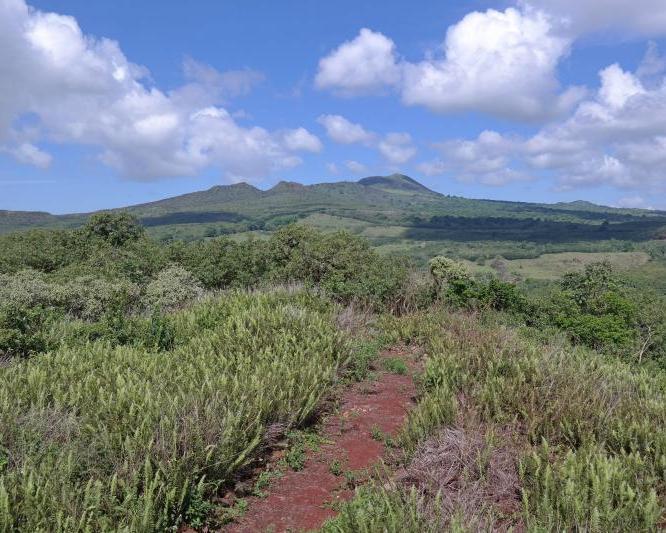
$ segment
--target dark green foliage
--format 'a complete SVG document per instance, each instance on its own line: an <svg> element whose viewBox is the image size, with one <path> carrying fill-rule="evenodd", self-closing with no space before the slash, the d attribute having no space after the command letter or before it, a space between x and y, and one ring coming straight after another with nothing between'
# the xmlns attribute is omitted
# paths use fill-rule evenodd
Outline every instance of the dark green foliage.
<svg viewBox="0 0 666 533"><path fill-rule="evenodd" d="M194 274L204 287L208 289L217 289L233 287L245 287L255 285L265 277L267 269L266 244L264 241L250 240L238 243L226 238L222 237L189 244L180 242L172 244L167 251L168 256L171 261L178 263Z"/></svg>
<svg viewBox="0 0 666 533"><path fill-rule="evenodd" d="M98 238L114 246L122 246L129 242L137 240L144 235L144 230L135 217L125 212L116 213L108 212L101 212L92 215L88 220L82 230L83 234L87 237Z"/></svg>
<svg viewBox="0 0 666 533"><path fill-rule="evenodd" d="M34 354L45 351L48 347L46 328L52 318L52 313L41 307L29 307L14 305L3 305L0 309L0 356L27 357Z"/></svg>
<svg viewBox="0 0 666 533"><path fill-rule="evenodd" d="M269 241L268 252L271 278L282 281L299 281L318 286L336 299L346 302L354 300L376 306L386 305L392 298L396 298L404 286L407 276L407 266L396 260L387 260L378 255L370 246L368 242L345 232L330 234L318 233L304 226L288 226L277 231Z"/></svg>
<svg viewBox="0 0 666 533"><path fill-rule="evenodd" d="M487 279L474 279L460 262L441 256L432 259L429 264L431 273L437 293L449 303L455 306L479 309L490 309L500 311L510 311L516 313L524 313L528 311L528 303L525 297L515 284L502 281L495 277L491 277Z"/></svg>
<svg viewBox="0 0 666 533"><path fill-rule="evenodd" d="M26 269L32 269L43 272L52 272L64 267L74 261L80 260L82 256L80 248L80 242L78 236L74 232L59 230L33 230L21 233L14 233L0 237L0 272L14 272Z"/></svg>
<svg viewBox="0 0 666 533"><path fill-rule="evenodd" d="M665 333L666 305L665 300L644 288L639 291L632 288L614 273L610 265L602 262L588 265L583 273L571 273L564 276L558 287L538 302L539 317L536 313L532 319L536 325L540 322L548 322L566 331L573 341L601 350L614 352L636 357L640 361L649 358L661 359L665 348Z"/></svg>

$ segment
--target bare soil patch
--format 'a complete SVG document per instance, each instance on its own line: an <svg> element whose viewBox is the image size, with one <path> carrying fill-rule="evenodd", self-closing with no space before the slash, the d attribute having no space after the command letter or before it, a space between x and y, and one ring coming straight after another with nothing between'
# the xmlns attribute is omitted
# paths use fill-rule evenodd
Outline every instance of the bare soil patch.
<svg viewBox="0 0 666 533"><path fill-rule="evenodd" d="M328 519L335 516L335 504L352 498L354 485L364 481L387 453L385 438L395 436L404 423L406 414L413 404L416 392L412 374L415 367L415 350L411 348L397 348L380 354L375 379L354 384L343 391L337 411L324 420L321 435L324 442L317 451L308 451L303 468L298 471L288 469L283 475L272 482L264 498L254 496L248 499L248 510L238 521L226 527L225 531L238 533L269 531L273 533L307 531L318 528ZM402 358L410 370L405 374L395 374L383 370L381 359ZM278 460L283 452L275 452L272 460Z"/></svg>

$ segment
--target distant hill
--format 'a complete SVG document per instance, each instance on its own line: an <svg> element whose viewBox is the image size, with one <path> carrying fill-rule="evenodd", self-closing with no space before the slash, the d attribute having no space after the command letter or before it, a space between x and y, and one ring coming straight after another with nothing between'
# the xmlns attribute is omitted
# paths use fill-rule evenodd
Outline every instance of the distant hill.
<svg viewBox="0 0 666 533"><path fill-rule="evenodd" d="M431 190L410 177L400 174L389 175L367 177L355 182L341 182L307 185L283 181L265 192L246 183L216 186L206 190L122 208L138 217L154 236L161 238L197 239L223 234L270 231L284 224L299 221L327 230L346 229L365 235L380 244L397 240L418 241L455 241L462 242L485 241L568 242L619 240L636 242L666 236L666 212L612 208L579 201L567 203L547 204L470 199L444 195ZM42 212L0 211L0 233L37 228L70 228L82 225L90 214L54 215Z"/></svg>

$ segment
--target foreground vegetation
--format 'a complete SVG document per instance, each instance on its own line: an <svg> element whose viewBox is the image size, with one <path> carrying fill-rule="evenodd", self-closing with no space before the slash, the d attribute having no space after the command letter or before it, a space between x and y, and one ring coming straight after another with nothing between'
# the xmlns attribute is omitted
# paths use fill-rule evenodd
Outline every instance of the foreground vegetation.
<svg viewBox="0 0 666 533"><path fill-rule="evenodd" d="M401 343L418 345L423 356L419 401L393 445L395 462L406 474L363 487L324 531L436 531L524 527L529 530L650 531L663 524L666 493L666 305L661 293L649 289L650 281L619 272L608 262L592 262L554 281L523 284L442 256L431 259L427 273L404 259L381 256L366 241L345 232L320 233L302 226L284 226L265 239L237 241L221 238L192 243L159 243L149 239L135 219L123 214L99 214L78 230L28 232L0 238L0 531L161 531L187 525L197 528L222 524L217 499L275 440L310 422L334 387L348 379L371 379L372 356L377 346Z"/></svg>
<svg viewBox="0 0 666 533"><path fill-rule="evenodd" d="M446 527L456 530L493 529L503 523L520 524L533 531L653 531L663 519L666 497L666 376L663 372L653 373L613 358L606 358L586 348L572 346L561 335L545 345L527 332L508 327L499 315L454 312L442 308L394 320L391 325L396 340L421 344L427 354L420 400L398 441L404 450L400 457L408 471L416 456L441 438L441 427L448 426L460 429L454 444L460 452L466 438L481 430L483 438L473 450L475 454L467 464L446 464L447 469L459 469L451 479L451 470L434 471L418 484L404 483L392 488L366 489L342 509L341 515L325 527L325 531L439 531ZM491 476L492 458L502 446L509 446L516 461L518 499L511 491L503 497L517 499L519 512L508 517L498 507L495 499L502 482ZM476 506L458 497L474 489Z"/></svg>

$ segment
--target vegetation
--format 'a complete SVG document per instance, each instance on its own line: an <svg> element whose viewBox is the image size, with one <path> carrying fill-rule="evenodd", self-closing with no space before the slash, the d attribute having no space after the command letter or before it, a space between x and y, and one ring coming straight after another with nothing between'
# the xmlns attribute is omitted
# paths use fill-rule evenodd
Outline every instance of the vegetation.
<svg viewBox="0 0 666 533"><path fill-rule="evenodd" d="M550 205L468 199L440 194L430 190L407 176L396 174L389 176L364 178L357 182L325 183L307 186L282 182L266 192L244 183L223 186L127 208L128 212L139 219L151 235L161 241L196 240L248 232L270 233L279 228L299 221L323 231L343 229L370 239L374 244L396 247L418 257L423 262L437 254L474 260L482 256L490 260L498 254L508 259L536 257L549 251L632 251L637 244L654 239L663 241L666 216L665 212L609 208L584 202L562 203ZM70 228L83 226L90 215L71 215L55 216L44 213L0 212L0 233L37 228ZM98 215L98 229L104 233L104 213Z"/></svg>
<svg viewBox="0 0 666 533"><path fill-rule="evenodd" d="M473 475L461 475L434 489L431 485L402 482L393 488L385 482L360 492L324 530L329 531L424 531L493 529L494 520L525 525L529 530L652 531L663 517L666 444L663 431L666 409L666 375L662 372L655 373L615 358L609 360L583 347L573 347L560 337L545 345L501 324L496 314L483 315L437 309L398 319L390 325L397 341L423 343L427 356L420 399L399 439L408 480L414 480L409 471L418 451L429 446L442 426L458 426L462 437L481 428L485 435L495 434L512 443L521 487L515 513L507 515L496 508L492 499L478 501L478 494L484 495ZM432 474L436 483L457 464L447 462ZM458 496L468 491L477 495L476 505L465 505Z"/></svg>
<svg viewBox="0 0 666 533"><path fill-rule="evenodd" d="M322 442L308 426L337 386L372 378L374 369L405 375L409 368L401 358L374 358L379 350L398 343L416 346L423 358L418 367L418 401L397 438L369 429L375 440L390 443L403 476L382 478L361 487L323 531L396 531L487 530L500 525L530 530L651 531L664 521L666 502L666 297L650 280L659 274L665 248L659 243L645 243L641 252L651 259L624 269L611 262L588 261L557 279L520 280L511 278L499 258L482 270L450 256L432 256L427 270L407 259L378 253L369 242L348 232L319 232L303 224L277 224L265 238L234 239L218 236L194 242L157 242L130 215L97 214L79 229L37 230L0 237L0 531L155 531L219 526L242 515L250 505L243 498L221 508L220 496L251 470L276 439L286 443L284 466L296 470L307 468L306 454ZM268 470L250 483L249 494L263 495L274 472ZM329 464L330 472L355 486L358 479L339 462ZM379 179L359 185L392 195L397 183ZM403 196L432 194L401 181ZM589 212L569 205L573 217Z"/></svg>

